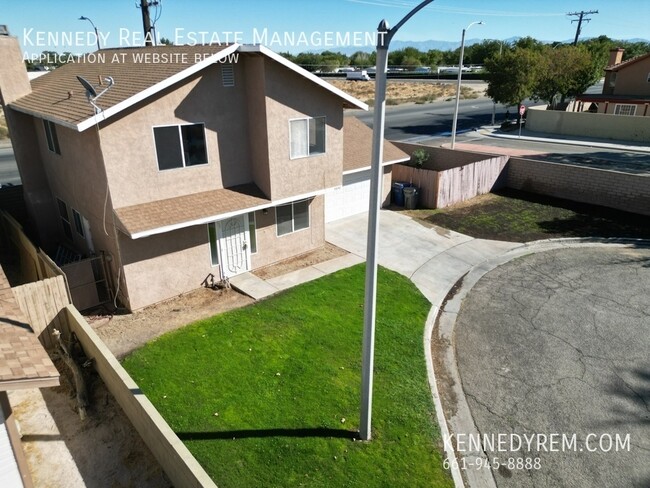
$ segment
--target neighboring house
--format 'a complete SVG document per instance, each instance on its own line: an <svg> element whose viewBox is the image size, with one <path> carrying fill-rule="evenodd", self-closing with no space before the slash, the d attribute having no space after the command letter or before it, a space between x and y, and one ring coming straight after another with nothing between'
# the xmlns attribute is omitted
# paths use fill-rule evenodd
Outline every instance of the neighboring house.
<svg viewBox="0 0 650 488"><path fill-rule="evenodd" d="M23 389L35 389L59 386L59 373L28 323L16 300L2 267L0 265L0 487L32 487L33 485L22 446L19 433L9 399L8 392Z"/></svg>
<svg viewBox="0 0 650 488"><path fill-rule="evenodd" d="M367 209L368 201L371 131L356 119L344 117L344 108L367 109L366 105L264 47L256 45L170 46L101 50L76 63L71 63L28 83L16 39L0 35L0 86L28 208L43 248L53 255L61 245L83 256L103 255L118 299L131 311L199 287L207 277L226 278L316 249L324 244L325 222ZM102 111L95 113L77 76L87 79L99 92L108 89L95 103ZM407 155L386 142L384 164L409 160ZM384 169L384 198L387 202L390 185L390 165ZM108 77L115 83L109 88Z"/></svg>
<svg viewBox="0 0 650 488"><path fill-rule="evenodd" d="M605 79L602 94L584 94L576 97L576 108L580 112L591 103L591 111L604 114L643 116L650 116L650 53L638 56L622 63L623 49L618 48L610 52L609 64L605 69Z"/></svg>

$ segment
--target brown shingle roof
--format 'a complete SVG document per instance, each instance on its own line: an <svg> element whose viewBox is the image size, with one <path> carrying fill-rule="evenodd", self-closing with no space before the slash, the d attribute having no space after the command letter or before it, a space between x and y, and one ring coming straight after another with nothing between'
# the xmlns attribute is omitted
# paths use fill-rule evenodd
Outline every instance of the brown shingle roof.
<svg viewBox="0 0 650 488"><path fill-rule="evenodd" d="M88 54L76 61L67 64L46 75L32 81L32 93L13 102L10 106L19 111L50 120L77 130L82 131L94 125L96 120L101 121L166 87L170 86L234 52L243 55L260 53L289 68L340 97L344 107L367 109L367 105L315 76L275 53L259 45L222 44L217 45L169 46L106 49ZM86 92L76 77L82 76L101 92L108 85L99 86L99 81L111 76L115 83L96 103L104 112L95 119L94 110L86 98Z"/></svg>
<svg viewBox="0 0 650 488"><path fill-rule="evenodd" d="M99 80L111 76L116 83L97 101L97 105L104 110L114 106L195 65L198 57L217 54L230 46L225 45L170 46L106 49L89 54L78 62L69 63L47 74L32 81L32 93L12 103L13 108L64 123L76 125L94 116L94 110L88 102L85 91L75 76L80 76L88 80L100 92L108 85L98 86Z"/></svg>
<svg viewBox="0 0 650 488"><path fill-rule="evenodd" d="M11 288L0 265L0 391L31 387L34 388L54 386L59 385L59 374L49 356L28 324L13 295Z"/></svg>
<svg viewBox="0 0 650 488"><path fill-rule="evenodd" d="M164 232L159 229L170 230L216 219L216 217L244 211L253 208L272 204L255 184L247 184L229 188L197 193L163 200L116 209L115 212L124 231L133 238L144 237L151 234Z"/></svg>
<svg viewBox="0 0 650 488"><path fill-rule="evenodd" d="M343 172L357 171L365 168L369 168L371 164L372 152L372 130L355 117L350 116L344 118L344 147ZM406 161L410 159L408 155L388 141L384 141L384 164Z"/></svg>

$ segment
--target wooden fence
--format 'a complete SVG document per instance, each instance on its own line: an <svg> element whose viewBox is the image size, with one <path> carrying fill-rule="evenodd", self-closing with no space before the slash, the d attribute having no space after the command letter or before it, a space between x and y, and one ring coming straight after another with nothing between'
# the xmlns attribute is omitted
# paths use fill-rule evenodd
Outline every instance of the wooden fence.
<svg viewBox="0 0 650 488"><path fill-rule="evenodd" d="M21 310L46 350L51 348L56 344L51 334L53 327L67 333L67 322L60 319L60 312L66 308L70 303L63 276L58 276L12 288L13 294Z"/></svg>
<svg viewBox="0 0 650 488"><path fill-rule="evenodd" d="M61 276L65 279L66 290L68 288L67 280L64 273L46 253L32 243L25 233L22 226L11 215L0 209L0 225L3 229L5 238L17 249L20 260L22 281L27 283L54 277Z"/></svg>
<svg viewBox="0 0 650 488"><path fill-rule="evenodd" d="M393 181L406 182L410 183L418 188L418 206L425 208L437 208L437 200L439 172L434 170L420 169L415 167L399 164L392 166L392 177Z"/></svg>
<svg viewBox="0 0 650 488"><path fill-rule="evenodd" d="M87 357L92 358L96 370L131 422L169 477L173 485L179 488L189 487L194 488L217 488L215 484L145 395L141 391L138 386L99 337L72 304L61 311L60 318L68 322L69 330L75 333Z"/></svg>

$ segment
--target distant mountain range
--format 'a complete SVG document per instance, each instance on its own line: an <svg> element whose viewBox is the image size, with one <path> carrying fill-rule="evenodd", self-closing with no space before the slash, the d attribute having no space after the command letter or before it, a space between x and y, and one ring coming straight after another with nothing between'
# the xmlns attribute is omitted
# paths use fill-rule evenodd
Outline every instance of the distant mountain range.
<svg viewBox="0 0 650 488"><path fill-rule="evenodd" d="M415 41L400 41L396 40L391 43L391 50L396 50L403 49L407 47L413 47L424 52L431 50L436 50L447 51L454 50L460 47L460 40L456 41L441 41L437 40ZM369 46L364 48L356 47L345 47L329 49L333 51L338 51L348 56L359 51L371 52L375 49ZM470 46L474 44L480 43L486 39L473 38L475 39L466 39L465 45ZM643 42L650 43L649 39L636 38L623 40L627 42ZM515 42L522 37L511 37L500 41L510 44ZM573 39L560 41L565 44L572 43ZM545 40L541 43L550 44L556 41L547 41ZM590 38L581 38L584 40Z"/></svg>

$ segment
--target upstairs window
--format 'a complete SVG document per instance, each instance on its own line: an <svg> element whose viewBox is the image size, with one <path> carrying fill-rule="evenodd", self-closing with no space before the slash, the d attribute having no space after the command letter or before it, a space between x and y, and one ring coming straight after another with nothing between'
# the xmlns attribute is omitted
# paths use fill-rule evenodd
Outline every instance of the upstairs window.
<svg viewBox="0 0 650 488"><path fill-rule="evenodd" d="M56 128L56 125L52 122L48 120L43 120L44 127L48 148L52 152L59 155L61 154L60 149Z"/></svg>
<svg viewBox="0 0 650 488"><path fill-rule="evenodd" d="M290 120L290 155L291 159L295 159L325 153L325 139L326 117L318 117L312 118L296 119Z"/></svg>
<svg viewBox="0 0 650 488"><path fill-rule="evenodd" d="M158 166L161 171L170 169L181 168L189 166L208 164L204 125L202 124L193 124L191 125L179 125L154 127L154 132L155 144Z"/></svg>
<svg viewBox="0 0 650 488"><path fill-rule="evenodd" d="M309 200L304 200L302 201L276 207L276 219L277 235L280 236L292 233L301 230L309 228L310 223L309 212Z"/></svg>

